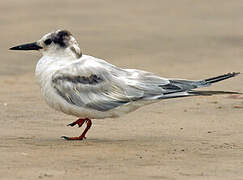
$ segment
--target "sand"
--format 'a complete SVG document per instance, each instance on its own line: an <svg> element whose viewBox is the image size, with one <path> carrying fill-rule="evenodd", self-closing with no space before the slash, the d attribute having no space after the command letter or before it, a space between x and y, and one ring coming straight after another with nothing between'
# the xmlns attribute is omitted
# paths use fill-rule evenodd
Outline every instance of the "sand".
<svg viewBox="0 0 243 180"><path fill-rule="evenodd" d="M12 46L27 42L33 42L46 33L59 28L70 30L79 42L83 53L102 58L118 66L125 68L135 68L153 72L161 76L192 79L201 79L211 77L233 71L242 71L243 67L243 20L242 1L213 0L193 1L188 0L160 1L113 1L109 0L71 1L60 0L52 1L43 0L38 2L29 0L23 1L12 0L0 2L0 20L1 28L0 55L0 114L0 179L59 179L85 180L98 179L162 179L175 180L201 179L238 180L243 179L243 99L232 99L228 95L205 97L200 97L165 100L158 103L143 107L136 111L116 119L94 120L92 129L88 132L86 141L66 141L60 138L63 135L72 136L79 135L84 128L71 127L65 126L77 119L53 110L47 106L42 98L34 77L34 69L40 54L36 52L14 52L7 49ZM217 84L204 90L226 90L243 92L243 75Z"/></svg>

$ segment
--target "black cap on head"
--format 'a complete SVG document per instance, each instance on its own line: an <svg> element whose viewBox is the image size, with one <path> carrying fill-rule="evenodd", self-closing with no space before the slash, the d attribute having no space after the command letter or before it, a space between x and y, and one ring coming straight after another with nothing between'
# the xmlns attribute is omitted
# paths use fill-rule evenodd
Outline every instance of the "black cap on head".
<svg viewBox="0 0 243 180"><path fill-rule="evenodd" d="M59 46L64 48L67 47L67 42L69 39L71 35L72 34L68 31L66 30L62 30L57 33L53 34L53 36L51 38L54 43L59 45Z"/></svg>

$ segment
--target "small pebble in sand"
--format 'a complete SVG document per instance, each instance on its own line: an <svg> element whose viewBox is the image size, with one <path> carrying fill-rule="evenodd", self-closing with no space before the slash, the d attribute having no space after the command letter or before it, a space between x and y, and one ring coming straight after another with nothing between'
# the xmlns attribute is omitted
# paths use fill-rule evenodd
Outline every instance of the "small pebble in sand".
<svg viewBox="0 0 243 180"><path fill-rule="evenodd" d="M21 155L26 156L28 155L28 153L22 152Z"/></svg>
<svg viewBox="0 0 243 180"><path fill-rule="evenodd" d="M242 109L243 107L243 106L236 105L234 106L233 107L233 108L240 109Z"/></svg>
<svg viewBox="0 0 243 180"><path fill-rule="evenodd" d="M45 173L43 175L39 175L38 178L41 179L46 177L50 177L48 178L53 177L53 175Z"/></svg>
<svg viewBox="0 0 243 180"><path fill-rule="evenodd" d="M228 98L235 99L243 99L243 95L241 94L234 94L236 95L232 95L228 96Z"/></svg>

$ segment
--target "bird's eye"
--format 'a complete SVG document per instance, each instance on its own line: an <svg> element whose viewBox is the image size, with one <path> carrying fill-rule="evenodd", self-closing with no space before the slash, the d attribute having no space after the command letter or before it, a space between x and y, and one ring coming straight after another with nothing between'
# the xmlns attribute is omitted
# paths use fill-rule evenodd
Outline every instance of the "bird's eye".
<svg viewBox="0 0 243 180"><path fill-rule="evenodd" d="M49 45L53 42L52 41L51 39L47 39L44 41L45 45Z"/></svg>

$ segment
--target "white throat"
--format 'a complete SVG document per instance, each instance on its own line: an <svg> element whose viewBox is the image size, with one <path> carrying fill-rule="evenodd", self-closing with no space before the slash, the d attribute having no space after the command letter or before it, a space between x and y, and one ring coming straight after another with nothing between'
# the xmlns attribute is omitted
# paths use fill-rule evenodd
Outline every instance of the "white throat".
<svg viewBox="0 0 243 180"><path fill-rule="evenodd" d="M43 57L44 56L53 57L62 59L63 58L67 58L71 60L71 59L75 60L79 59L82 55L82 54L79 47L77 45L73 45L73 46L68 47L64 49L62 48L50 47L47 49L42 50Z"/></svg>

